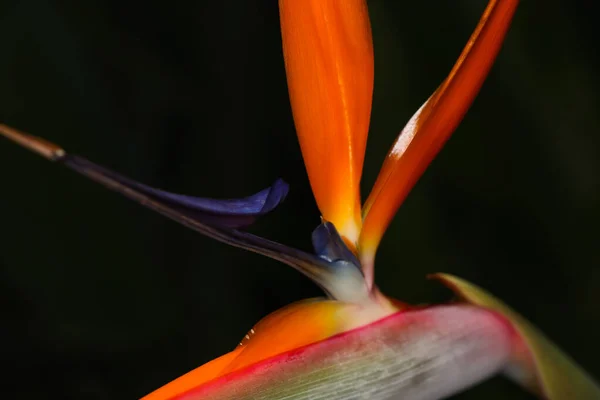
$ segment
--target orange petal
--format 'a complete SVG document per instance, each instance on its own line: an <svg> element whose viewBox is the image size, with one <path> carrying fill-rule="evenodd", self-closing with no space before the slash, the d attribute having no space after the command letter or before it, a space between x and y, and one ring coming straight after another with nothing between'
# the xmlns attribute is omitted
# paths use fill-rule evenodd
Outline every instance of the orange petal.
<svg viewBox="0 0 600 400"><path fill-rule="evenodd" d="M268 358L321 341L337 334L368 324L398 311L404 304L391 300L369 307L358 306L353 304L330 300L316 299L309 299L291 304L265 317L253 327L234 350L193 370L146 396L141 400L164 400L171 399L207 382L257 363Z"/></svg>
<svg viewBox="0 0 600 400"><path fill-rule="evenodd" d="M291 104L298 137L313 192L323 217L334 224L342 236L353 245L357 242L361 224L359 183L361 177L370 117L373 86L373 51L370 25L366 0L279 0L284 56Z"/></svg>
<svg viewBox="0 0 600 400"><path fill-rule="evenodd" d="M490 0L481 18L478 25L449 75L442 84L416 113L405 127L389 152L374 186L363 208L363 226L359 242L359 249L366 276L370 276L377 246L398 208L423 172L458 125L472 103L483 83L498 53L518 4L518 0Z"/></svg>
<svg viewBox="0 0 600 400"><path fill-rule="evenodd" d="M187 373L147 395L140 400L166 400L171 399L197 386L216 378L220 376L221 371L238 355L241 349L236 349L201 366Z"/></svg>

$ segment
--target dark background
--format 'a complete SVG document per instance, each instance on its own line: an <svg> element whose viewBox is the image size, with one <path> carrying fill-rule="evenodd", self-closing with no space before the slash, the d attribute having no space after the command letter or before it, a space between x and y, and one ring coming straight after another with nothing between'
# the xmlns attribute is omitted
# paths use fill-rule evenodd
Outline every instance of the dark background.
<svg viewBox="0 0 600 400"><path fill-rule="evenodd" d="M282 176L293 188L284 205L252 230L296 247L309 248L309 234L319 221L294 132L284 75L276 1L271 0L167 2L0 0L0 121L52 140L69 150L144 182L176 192L215 197L235 197L253 193ZM595 376L600 378L600 255L597 247L600 210L599 62L591 1L523 1L498 60L469 114L399 211L379 250L376 278L384 293L412 303L447 301L452 295L438 284L424 280L427 272L453 272L490 290L528 317ZM0 305L2 332L3 398L134 399L232 348L252 325L263 316L292 301L321 294L318 289L300 274L274 261L207 239L7 142L0 139ZM405 2L396 0L370 0L376 58L376 76L372 122L364 175L365 196L386 152L405 122L445 77L476 24L486 1ZM531 398L503 378L496 378L462 395L460 399L526 399Z"/></svg>

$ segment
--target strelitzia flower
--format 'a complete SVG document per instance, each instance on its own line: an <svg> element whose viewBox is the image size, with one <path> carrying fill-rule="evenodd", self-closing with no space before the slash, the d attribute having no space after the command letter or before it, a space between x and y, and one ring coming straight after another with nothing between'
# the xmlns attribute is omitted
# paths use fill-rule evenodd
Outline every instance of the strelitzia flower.
<svg viewBox="0 0 600 400"><path fill-rule="evenodd" d="M540 397L552 399L599 399L600 389L594 380L523 318L483 289L450 274L436 274L431 276L457 293L463 303L422 307L411 306L383 295L374 283L375 253L383 234L404 198L462 119L479 90L498 53L519 1L515 0L491 0L475 30L449 75L411 118L389 152L371 192L363 205L359 189L370 118L374 68L370 25L366 0L279 0L281 27L289 91L296 129L311 186L322 216L322 222L311 235L315 253L308 253L244 232L244 228L276 207L286 197L289 186L279 179L269 188L243 199L219 200L180 195L153 188L124 177L80 157L68 154L56 145L5 126L0 126L2 134L51 160L64 165L188 227L213 238L279 260L306 275L324 290L326 298L300 301L271 314L256 324L233 350L175 380L143 398L147 400L188 399L432 399L444 398L498 373L504 373Z"/></svg>

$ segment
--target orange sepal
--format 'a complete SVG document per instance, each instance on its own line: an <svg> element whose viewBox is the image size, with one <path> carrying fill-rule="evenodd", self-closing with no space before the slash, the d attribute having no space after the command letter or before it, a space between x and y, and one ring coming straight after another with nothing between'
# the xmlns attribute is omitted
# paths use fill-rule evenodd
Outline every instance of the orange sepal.
<svg viewBox="0 0 600 400"><path fill-rule="evenodd" d="M342 236L353 245L357 242L361 224L360 203L360 182L370 118L373 86L373 51L370 25L366 0L279 0L284 57L291 104L297 132L305 164L313 192L323 217L334 224Z"/></svg>
<svg viewBox="0 0 600 400"><path fill-rule="evenodd" d="M475 30L449 75L441 85L414 115L403 130L388 154L373 188L363 208L363 226L359 242L361 260L366 268L365 275L372 274L372 267L377 247L382 237L398 208L426 168L461 121L480 89L498 53L518 4L518 0L490 0Z"/></svg>

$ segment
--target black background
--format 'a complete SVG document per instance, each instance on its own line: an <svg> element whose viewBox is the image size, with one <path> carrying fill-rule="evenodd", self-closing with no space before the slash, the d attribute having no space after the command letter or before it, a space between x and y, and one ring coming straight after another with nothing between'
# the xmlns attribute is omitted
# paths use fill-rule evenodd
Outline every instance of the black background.
<svg viewBox="0 0 600 400"><path fill-rule="evenodd" d="M0 5L0 121L54 141L69 150L149 184L177 192L214 197L237 197L256 192L280 176L292 185L284 206L252 228L255 232L301 248L309 247L309 234L320 220L303 167L289 106L281 50L277 4L271 0L168 2L1 0ZM451 293L423 277L429 272L453 272L492 291L530 319L595 376L600 378L600 258L598 250L600 206L599 64L591 1L556 2L522 1L497 63L463 123L410 195L384 238L377 259L376 279L384 293L412 303L447 301ZM15 399L134 399L232 348L257 320L289 302L321 294L307 279L282 264L203 238L9 142L0 139L0 311L3 318L1 352L8 374L4 373L3 395ZM407 2L392 0L369 1L375 43L376 71L373 113L363 181L366 196L388 148L404 124L447 74L483 11L485 1ZM526 399L531 397L499 377L461 395L460 399Z"/></svg>

